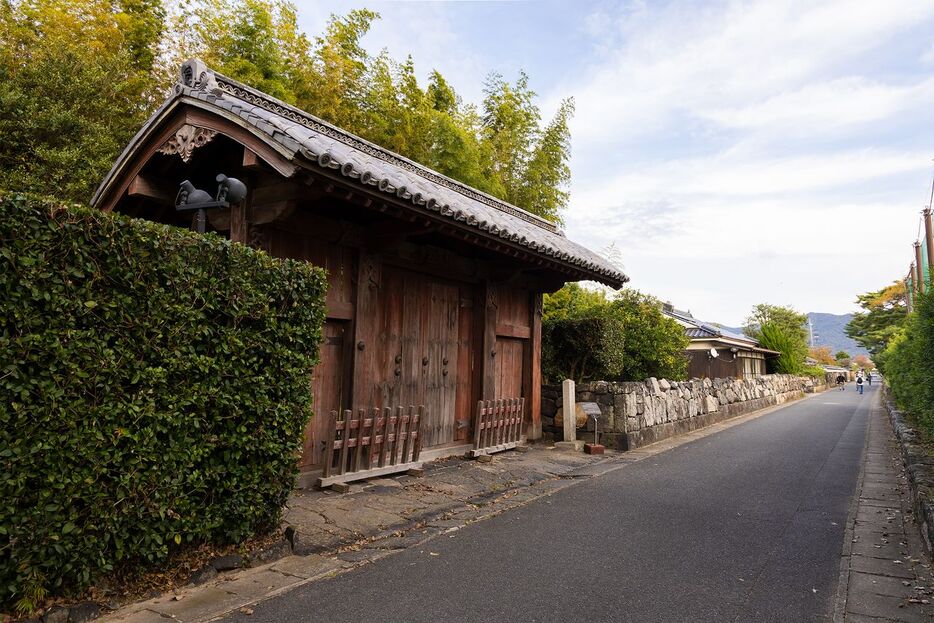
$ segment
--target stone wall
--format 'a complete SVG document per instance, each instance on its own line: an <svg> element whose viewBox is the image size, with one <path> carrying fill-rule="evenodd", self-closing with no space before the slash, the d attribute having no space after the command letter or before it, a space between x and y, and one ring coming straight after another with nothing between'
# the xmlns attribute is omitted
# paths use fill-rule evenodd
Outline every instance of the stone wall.
<svg viewBox="0 0 934 623"><path fill-rule="evenodd" d="M826 388L824 384L816 384L814 378L786 375L766 375L747 379L696 379L678 382L651 378L644 382L609 382L601 381L579 384L576 388L576 402L596 402L601 408L600 439L605 446L623 450L635 448L675 435L691 431L733 417L802 397L806 394ZM542 423L545 437L560 441L563 435L560 428L555 426L555 416L561 404L561 385L544 385L542 389ZM593 421L589 420L585 430L578 429L578 439L592 440Z"/></svg>

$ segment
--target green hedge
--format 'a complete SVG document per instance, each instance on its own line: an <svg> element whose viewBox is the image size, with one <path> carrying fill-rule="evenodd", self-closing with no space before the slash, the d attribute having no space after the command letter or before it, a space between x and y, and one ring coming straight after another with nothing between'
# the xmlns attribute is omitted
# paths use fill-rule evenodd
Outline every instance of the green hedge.
<svg viewBox="0 0 934 623"><path fill-rule="evenodd" d="M16 195L0 195L0 611L10 605L28 611L46 594L75 593L120 564L162 560L184 543L237 542L258 531L275 526L293 484L303 428L311 414L310 371L317 360L326 284L323 272L302 262L279 260L217 237Z"/></svg>
<svg viewBox="0 0 934 623"><path fill-rule="evenodd" d="M579 382L595 380L618 381L641 381L649 377L683 380L688 372L685 351L689 343L681 326L674 320L664 315L658 300L634 290L624 289L617 292L610 302L576 288L569 288L565 297L551 297L546 303L546 315L542 325L543 373L547 382L556 383L566 378ZM582 303L575 303L575 298L585 298Z"/></svg>
<svg viewBox="0 0 934 623"><path fill-rule="evenodd" d="M897 403L906 410L913 421L930 437L934 437L934 292L929 291L915 297L913 313L908 316L904 327L890 342L885 351L873 359L883 373Z"/></svg>

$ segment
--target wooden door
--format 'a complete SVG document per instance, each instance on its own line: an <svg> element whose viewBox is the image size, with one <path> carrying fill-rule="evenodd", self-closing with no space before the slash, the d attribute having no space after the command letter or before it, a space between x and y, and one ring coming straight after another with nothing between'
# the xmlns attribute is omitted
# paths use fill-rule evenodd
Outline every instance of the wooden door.
<svg viewBox="0 0 934 623"><path fill-rule="evenodd" d="M424 393L428 416L424 429L426 433L426 445L440 445L454 441L456 425L456 397L459 368L458 348L459 344L459 325L458 321L460 302L459 290L457 286L426 279L423 289L427 305L427 326L420 339L425 354L422 363L427 359L427 365L423 365Z"/></svg>
<svg viewBox="0 0 934 623"><path fill-rule="evenodd" d="M299 464L300 468L305 469L322 461L327 422L331 411L341 409L344 392L344 361L345 339L347 331L347 323L343 321L326 320L322 329L322 342L320 346L320 362L312 372L312 399L313 416L306 426L303 445L303 452Z"/></svg>
<svg viewBox="0 0 934 623"><path fill-rule="evenodd" d="M523 396L523 377L525 356L525 351L527 340L499 336L496 340L495 381L495 397L500 398L518 398Z"/></svg>
<svg viewBox="0 0 934 623"><path fill-rule="evenodd" d="M462 292L463 286L410 271L384 266L381 272L376 303L368 317L357 317L356 323L367 323L372 329L362 348L355 349L357 372L363 367L367 373L355 375L354 407L390 407L424 405L427 411L423 427L423 445L428 447L468 438L472 396L470 345L473 333L469 314L463 322L461 311L464 299L470 299L470 291ZM460 426L457 421L459 409L463 409ZM461 346L467 346L467 354L461 352Z"/></svg>

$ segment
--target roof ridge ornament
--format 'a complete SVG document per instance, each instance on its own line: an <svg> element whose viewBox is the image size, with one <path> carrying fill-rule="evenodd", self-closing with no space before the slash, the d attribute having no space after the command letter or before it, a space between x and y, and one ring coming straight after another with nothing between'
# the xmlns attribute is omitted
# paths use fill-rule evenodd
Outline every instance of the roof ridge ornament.
<svg viewBox="0 0 934 623"><path fill-rule="evenodd" d="M186 87L199 91L203 91L215 94L220 94L221 90L215 78L214 72L200 59L194 58L183 63L180 69L179 84Z"/></svg>

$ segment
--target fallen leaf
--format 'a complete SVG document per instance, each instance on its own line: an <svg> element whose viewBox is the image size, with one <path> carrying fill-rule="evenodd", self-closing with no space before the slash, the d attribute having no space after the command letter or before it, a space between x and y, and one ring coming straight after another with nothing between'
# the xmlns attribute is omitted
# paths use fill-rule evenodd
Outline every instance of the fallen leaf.
<svg viewBox="0 0 934 623"><path fill-rule="evenodd" d="M240 609L240 612L248 616L253 614L254 610L248 607L244 607Z"/></svg>

